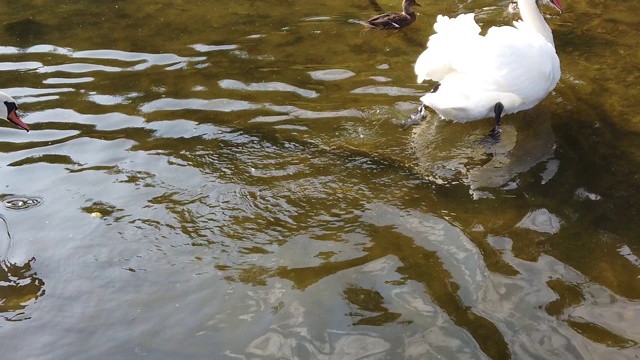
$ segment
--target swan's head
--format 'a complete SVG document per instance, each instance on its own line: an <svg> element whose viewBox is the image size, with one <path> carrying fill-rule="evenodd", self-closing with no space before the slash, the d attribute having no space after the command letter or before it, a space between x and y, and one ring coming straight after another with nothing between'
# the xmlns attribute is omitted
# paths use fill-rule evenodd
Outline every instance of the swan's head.
<svg viewBox="0 0 640 360"><path fill-rule="evenodd" d="M0 92L0 118L7 120L13 123L28 132L30 128L18 117L17 112L18 107L14 99L9 96L5 94Z"/></svg>

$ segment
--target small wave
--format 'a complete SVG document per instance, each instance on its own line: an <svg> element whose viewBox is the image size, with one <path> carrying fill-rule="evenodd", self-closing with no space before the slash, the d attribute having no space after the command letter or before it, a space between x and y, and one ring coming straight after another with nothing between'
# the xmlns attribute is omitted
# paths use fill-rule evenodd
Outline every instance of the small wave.
<svg viewBox="0 0 640 360"><path fill-rule="evenodd" d="M21 196L13 196L6 198L2 201L5 208L13 210L24 210L35 207L39 206L43 203L43 199L37 197Z"/></svg>
<svg viewBox="0 0 640 360"><path fill-rule="evenodd" d="M413 89L396 87L386 86L365 86L352 90L351 93L356 94L383 94L393 96L416 96L422 94L422 92L418 90Z"/></svg>
<svg viewBox="0 0 640 360"><path fill-rule="evenodd" d="M0 71L21 71L32 70L37 69L43 67L43 64L39 62L35 62L31 61L32 62L6 62L0 63Z"/></svg>
<svg viewBox="0 0 640 360"><path fill-rule="evenodd" d="M285 83L277 82L253 83L246 84L236 80L229 79L226 79L218 81L219 86L224 89L255 91L269 91L288 92L292 92L307 98L314 98L320 96L317 92L293 86Z"/></svg>
<svg viewBox="0 0 640 360"><path fill-rule="evenodd" d="M215 51L232 50L236 49L240 46L236 45L209 45L199 44L195 44L190 46L190 47L199 52L208 52Z"/></svg>
<svg viewBox="0 0 640 360"><path fill-rule="evenodd" d="M348 70L342 69L328 69L326 70L321 70L309 72L310 76L315 80L330 81L342 80L357 75L353 72Z"/></svg>
<svg viewBox="0 0 640 360"><path fill-rule="evenodd" d="M226 99L215 99L211 100L195 99L176 99L164 98L151 101L141 106L140 110L144 113L150 113L158 111L181 110L188 109L217 111L228 112L258 108L261 106L245 101Z"/></svg>

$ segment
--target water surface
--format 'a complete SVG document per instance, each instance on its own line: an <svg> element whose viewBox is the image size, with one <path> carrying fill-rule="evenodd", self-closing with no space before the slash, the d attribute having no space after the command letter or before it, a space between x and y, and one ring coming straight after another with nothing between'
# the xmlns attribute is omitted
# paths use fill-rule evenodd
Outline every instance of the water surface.
<svg viewBox="0 0 640 360"><path fill-rule="evenodd" d="M564 73L556 90L535 109L504 118L503 140L495 145L482 140L492 120L461 124L440 120L433 114L420 127L402 131L399 126L433 84L416 84L412 66L430 36L436 15L475 12L483 27L510 23L507 1L423 2L416 23L401 32L366 31L357 23L377 13L369 1L182 2L137 0L126 2L30 2L0 20L0 89L17 99L30 134L5 123L0 128L0 215L0 345L16 359L114 359L146 357L156 359L406 359L443 358L636 359L640 354L640 257L639 226L640 111L638 77L640 6L628 0L605 4L564 0L564 15L545 7ZM382 10L400 10L397 2L378 1Z"/></svg>

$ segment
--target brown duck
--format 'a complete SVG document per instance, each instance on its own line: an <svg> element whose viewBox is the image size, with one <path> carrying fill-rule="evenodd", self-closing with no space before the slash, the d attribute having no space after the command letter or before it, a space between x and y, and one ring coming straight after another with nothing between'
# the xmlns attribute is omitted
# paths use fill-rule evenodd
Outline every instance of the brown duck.
<svg viewBox="0 0 640 360"><path fill-rule="evenodd" d="M416 18L416 14L412 9L413 6L422 6L414 0L403 0L403 13L386 13L375 16L368 20L365 24L368 28L388 30L393 29L399 29L407 26L414 22Z"/></svg>

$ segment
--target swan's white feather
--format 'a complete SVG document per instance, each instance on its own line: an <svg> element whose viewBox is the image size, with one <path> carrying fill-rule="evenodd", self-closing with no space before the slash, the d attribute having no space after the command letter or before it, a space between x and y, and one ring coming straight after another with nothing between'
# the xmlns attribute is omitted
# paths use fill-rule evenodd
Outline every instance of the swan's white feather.
<svg viewBox="0 0 640 360"><path fill-rule="evenodd" d="M439 15L434 26L436 33L430 37L426 49L416 61L415 68L419 83L426 79L439 82L440 86L436 92L426 94L421 98L422 102L446 118L457 121L470 121L494 116L494 105L500 101L504 106L503 115L531 108L545 98L558 82L560 75L560 65L553 43L553 39L538 28L542 26L549 28L539 16L544 25L516 22L513 26L491 27L485 36L480 35L480 28L474 19L474 14L464 14L454 18Z"/></svg>

